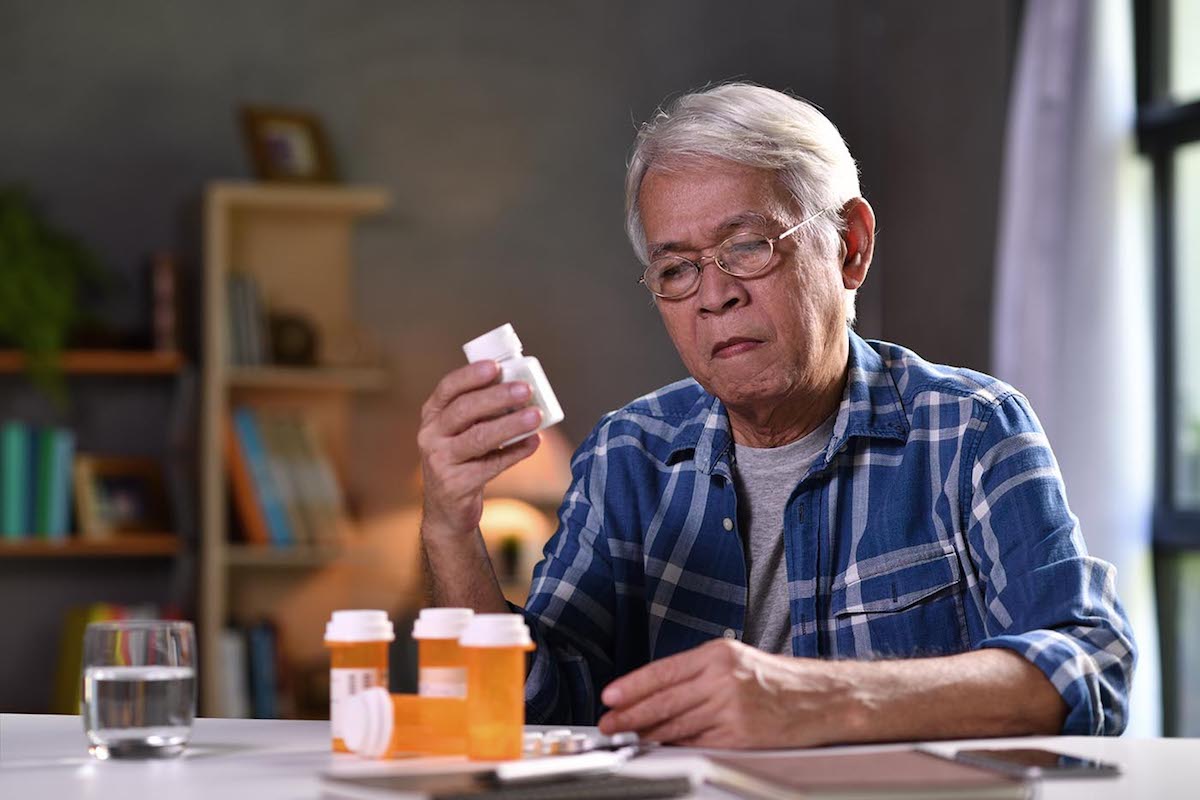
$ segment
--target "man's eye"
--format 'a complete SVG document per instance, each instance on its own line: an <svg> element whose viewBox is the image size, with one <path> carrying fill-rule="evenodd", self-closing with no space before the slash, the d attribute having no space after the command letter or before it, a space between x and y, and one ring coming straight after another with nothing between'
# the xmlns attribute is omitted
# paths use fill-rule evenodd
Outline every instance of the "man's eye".
<svg viewBox="0 0 1200 800"><path fill-rule="evenodd" d="M731 255L739 257L753 256L761 254L769 247L768 242L764 239L732 243L728 248Z"/></svg>
<svg viewBox="0 0 1200 800"><path fill-rule="evenodd" d="M686 276L689 266L682 263L676 263L662 267L659 271L660 279L664 281L670 281L682 279Z"/></svg>
<svg viewBox="0 0 1200 800"><path fill-rule="evenodd" d="M678 277L681 271L680 266L671 266L662 270L661 277L665 280L670 280Z"/></svg>

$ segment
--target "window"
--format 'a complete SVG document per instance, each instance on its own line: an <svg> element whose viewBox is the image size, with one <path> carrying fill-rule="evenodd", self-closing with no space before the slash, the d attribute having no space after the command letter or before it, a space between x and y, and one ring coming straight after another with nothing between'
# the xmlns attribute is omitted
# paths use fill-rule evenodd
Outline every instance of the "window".
<svg viewBox="0 0 1200 800"><path fill-rule="evenodd" d="M1200 549L1200 4L1192 0L1133 0L1137 39L1138 145L1153 164L1154 184L1155 255L1157 280L1158 398L1159 416L1155 539L1160 543Z"/></svg>
<svg viewBox="0 0 1200 800"><path fill-rule="evenodd" d="M1169 61L1168 87L1169 95L1177 102L1200 99L1200 51L1197 47L1197 31L1200 27L1200 4L1192 0L1171 0L1168 12L1167 28L1170 32L1168 57Z"/></svg>
<svg viewBox="0 0 1200 800"><path fill-rule="evenodd" d="M1200 3L1195 0L1131 0L1135 17L1139 147L1152 164L1154 191L1158 404L1155 535L1155 566L1163 675L1164 731L1167 735L1200 736L1200 672L1194 667L1200 658L1200 485Z"/></svg>

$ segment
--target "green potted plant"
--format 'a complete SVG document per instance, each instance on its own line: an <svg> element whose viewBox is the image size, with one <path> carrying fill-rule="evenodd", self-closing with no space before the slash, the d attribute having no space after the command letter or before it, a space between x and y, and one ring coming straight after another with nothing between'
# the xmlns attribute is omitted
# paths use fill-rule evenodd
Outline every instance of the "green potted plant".
<svg viewBox="0 0 1200 800"><path fill-rule="evenodd" d="M86 287L100 285L103 272L97 260L77 239L50 225L38 211L26 191L14 187L0 188L0 340L23 351L26 357L28 374L34 383L61 405L66 399L65 385L60 368L60 357L71 331L84 317L80 307L80 294Z"/></svg>

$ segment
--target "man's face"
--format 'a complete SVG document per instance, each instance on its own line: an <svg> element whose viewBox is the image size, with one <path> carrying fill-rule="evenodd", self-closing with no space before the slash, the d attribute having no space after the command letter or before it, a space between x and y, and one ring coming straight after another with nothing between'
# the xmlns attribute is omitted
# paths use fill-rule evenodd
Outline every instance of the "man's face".
<svg viewBox="0 0 1200 800"><path fill-rule="evenodd" d="M831 259L819 260L789 236L776 244L770 265L749 279L730 276L705 259L699 287L681 299L656 299L663 322L688 371L705 389L733 408L759 408L794 398L825 384L833 373L840 375L845 363L844 289L839 264ZM786 192L770 172L719 160L709 160L670 170L651 169L644 178L639 195L639 207L651 260L662 255L679 255L694 261L734 233L753 232L773 237L801 220Z"/></svg>

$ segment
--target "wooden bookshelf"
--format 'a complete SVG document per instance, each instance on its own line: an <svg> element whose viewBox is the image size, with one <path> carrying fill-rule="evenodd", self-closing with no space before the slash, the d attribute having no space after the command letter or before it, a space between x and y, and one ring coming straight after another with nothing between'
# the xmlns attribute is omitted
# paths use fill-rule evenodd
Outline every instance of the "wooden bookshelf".
<svg viewBox="0 0 1200 800"><path fill-rule="evenodd" d="M0 558L111 558L142 557L149 558L174 556L183 548L180 538L172 533L157 534L125 534L106 539L95 539L69 538L57 541L30 538L0 541Z"/></svg>
<svg viewBox="0 0 1200 800"><path fill-rule="evenodd" d="M387 190L370 187L293 185L220 181L206 187L204 233L204 362L201 404L201 469L199 475L201 523L201 568L198 634L202 664L201 710L204 715L220 714L225 678L219 643L223 629L231 623L244 627L264 618L272 620L280 629L280 660L285 664L310 663L324 656L320 635L309 628L322 625L332 607L355 607L352 574L308 605L297 601L297 593L336 572L361 568L362 557L348 549L297 545L279 547L242 544L231 540L226 468L223 451L226 419L235 406L302 417L312 431L343 488L350 473L350 426L356 399L361 393L386 389L390 379L385 369L368 366L320 366L314 368L232 365L228 279L234 271L254 279L266 310L284 309L302 316L320 332L353 331L356 325L353 284L355 226L365 217L386 211L391 201ZM344 520L347 531L355 528L352 521Z"/></svg>
<svg viewBox="0 0 1200 800"><path fill-rule="evenodd" d="M181 353L173 352L126 350L71 350L63 353L60 359L60 367L64 373L78 375L134 376L139 375L174 375L181 370L185 362ZM0 350L0 373L17 373L27 369L27 360L23 352L8 350Z"/></svg>

